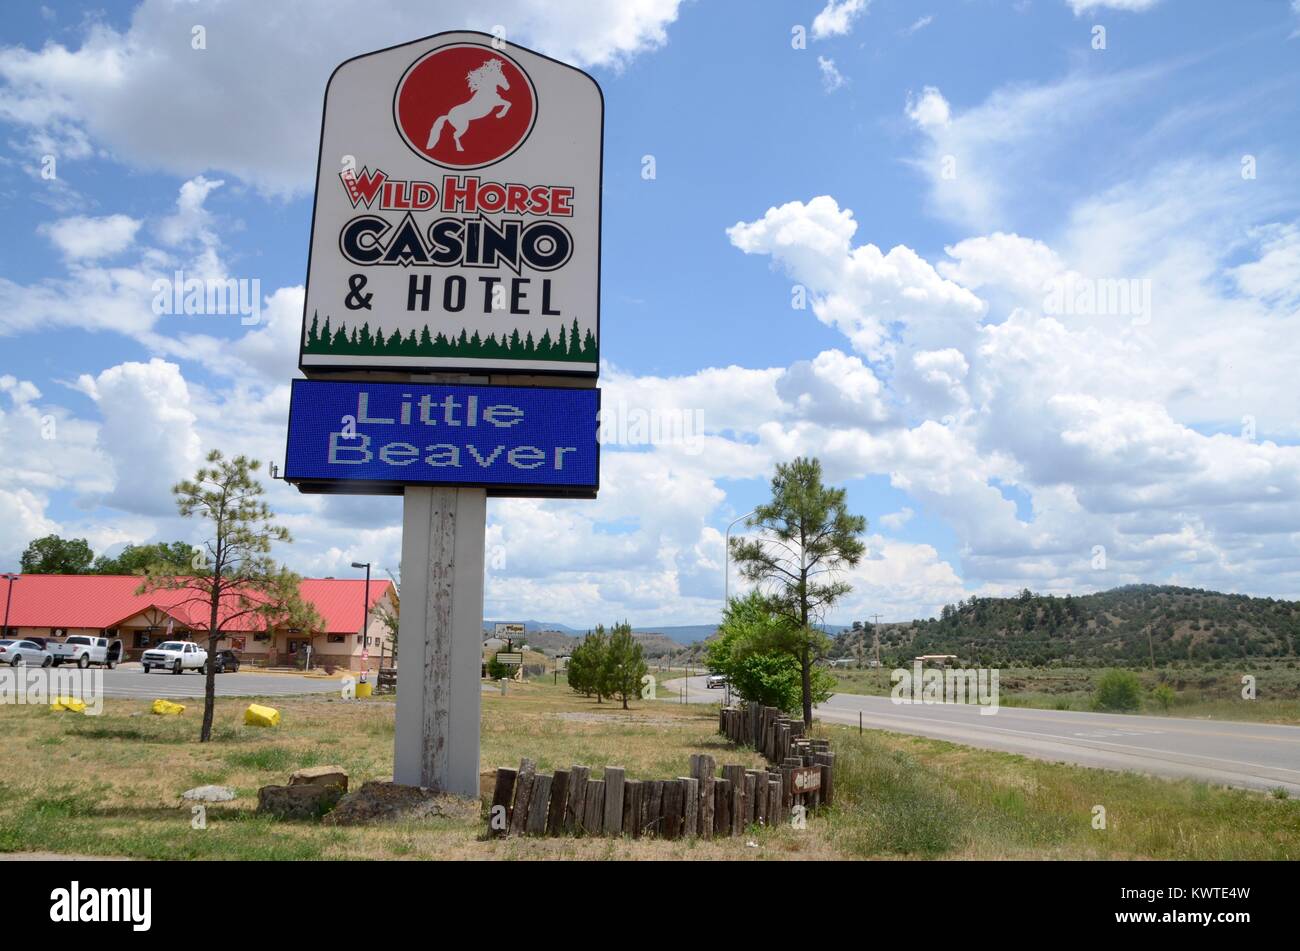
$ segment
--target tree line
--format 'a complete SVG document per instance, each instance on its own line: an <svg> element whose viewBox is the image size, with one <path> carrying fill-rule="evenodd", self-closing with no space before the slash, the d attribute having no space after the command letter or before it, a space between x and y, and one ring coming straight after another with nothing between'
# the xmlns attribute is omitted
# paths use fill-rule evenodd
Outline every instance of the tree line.
<svg viewBox="0 0 1300 951"><path fill-rule="evenodd" d="M20 572L28 574L85 574L118 575L144 574L151 566L167 565L179 573L191 571L197 550L183 541L150 543L138 545L128 543L117 556L101 555L97 557L85 538L64 539L55 533L30 541L20 559Z"/></svg>

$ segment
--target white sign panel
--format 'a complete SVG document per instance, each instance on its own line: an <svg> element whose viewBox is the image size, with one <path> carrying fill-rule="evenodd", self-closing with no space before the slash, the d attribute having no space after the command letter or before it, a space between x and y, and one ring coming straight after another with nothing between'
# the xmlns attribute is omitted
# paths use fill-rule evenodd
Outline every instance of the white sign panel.
<svg viewBox="0 0 1300 951"><path fill-rule="evenodd" d="M348 60L335 70L326 91L300 356L302 370L457 370L500 373L598 375L599 287L603 97L594 79L577 69L482 33L453 31Z"/></svg>
<svg viewBox="0 0 1300 951"><path fill-rule="evenodd" d="M512 636L523 635L526 631L525 625L521 623L501 623L499 622L494 625L494 634L498 636Z"/></svg>

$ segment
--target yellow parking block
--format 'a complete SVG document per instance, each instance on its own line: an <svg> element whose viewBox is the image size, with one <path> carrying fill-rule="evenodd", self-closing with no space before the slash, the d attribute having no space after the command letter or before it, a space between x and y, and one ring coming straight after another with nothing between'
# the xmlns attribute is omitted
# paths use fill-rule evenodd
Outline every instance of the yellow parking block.
<svg viewBox="0 0 1300 951"><path fill-rule="evenodd" d="M278 726L280 722L280 712L276 709L256 704L250 704L245 713L245 725L271 727Z"/></svg>

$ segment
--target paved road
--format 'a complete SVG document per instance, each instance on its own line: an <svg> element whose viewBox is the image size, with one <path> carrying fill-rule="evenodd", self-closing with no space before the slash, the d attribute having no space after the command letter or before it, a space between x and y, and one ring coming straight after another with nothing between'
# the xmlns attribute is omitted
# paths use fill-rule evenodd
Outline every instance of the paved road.
<svg viewBox="0 0 1300 951"><path fill-rule="evenodd" d="M129 665L110 670L94 668L86 672L99 671L103 677L104 696L114 698L156 699L199 698L204 697L205 677L192 671L177 675L158 672L145 673L138 665ZM217 696L286 696L337 692L342 689L338 680L312 678L288 674L274 674L254 672L218 674L215 680ZM49 668L40 672L48 676Z"/></svg>
<svg viewBox="0 0 1300 951"><path fill-rule="evenodd" d="M981 715L979 706L954 704L900 705L885 697L837 694L815 710L815 716L827 723L857 725L861 712L864 727L932 737L965 745L1005 751L1041 759L1168 776L1197 778L1228 785L1261 789L1283 788L1300 795L1300 727L1217 720L1191 719L1001 707L996 714ZM691 702L717 702L719 691L706 691L702 678L691 678L687 693Z"/></svg>

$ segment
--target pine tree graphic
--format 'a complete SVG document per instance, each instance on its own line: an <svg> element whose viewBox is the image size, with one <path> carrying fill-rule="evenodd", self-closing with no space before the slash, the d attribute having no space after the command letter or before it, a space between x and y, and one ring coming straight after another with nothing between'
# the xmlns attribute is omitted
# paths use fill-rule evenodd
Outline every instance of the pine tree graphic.
<svg viewBox="0 0 1300 951"><path fill-rule="evenodd" d="M359 327L349 327L344 321L333 327L329 314L321 321L318 314L314 314L304 341L303 353L317 355L515 359L597 363L598 349L594 333L590 328L583 334L577 320L569 328L561 325L553 337L551 328L544 328L540 339L530 330L522 337L517 330L500 338L494 333L484 337L476 330L471 336L466 328L450 337L442 332L434 334L427 324L418 331L411 329L404 338L399 329L386 336L381 326L372 332L367 321Z"/></svg>

